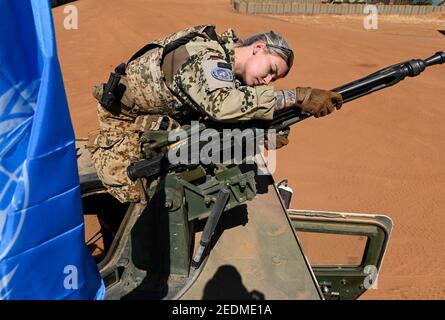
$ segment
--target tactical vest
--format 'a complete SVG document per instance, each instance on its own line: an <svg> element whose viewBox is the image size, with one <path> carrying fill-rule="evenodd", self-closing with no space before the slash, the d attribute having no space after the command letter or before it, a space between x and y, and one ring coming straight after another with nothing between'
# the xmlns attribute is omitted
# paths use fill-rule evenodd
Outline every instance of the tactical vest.
<svg viewBox="0 0 445 320"><path fill-rule="evenodd" d="M197 37L202 37L218 42L225 52L226 58L229 62L229 54L224 44L224 41L218 37L215 31L215 27L211 25L202 25L189 28L170 35L160 40L155 41L145 46L132 56L128 62L120 80L119 85L127 88L121 92L114 91L111 95L116 98L115 104L120 104L117 113L116 109L111 110L101 103L106 109L117 115L120 112L127 116L135 116L143 114L153 114L168 115L176 119L183 117L194 111L191 107L183 104L179 97L173 94L167 86L161 67L165 56L179 47L186 44L193 39ZM107 89L107 83L103 88ZM101 92L100 96L105 93Z"/></svg>

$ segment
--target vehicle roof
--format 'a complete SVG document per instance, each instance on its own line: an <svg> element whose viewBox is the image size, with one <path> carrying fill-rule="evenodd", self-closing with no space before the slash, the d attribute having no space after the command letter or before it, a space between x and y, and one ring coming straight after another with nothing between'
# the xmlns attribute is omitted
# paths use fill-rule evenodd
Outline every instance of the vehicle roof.
<svg viewBox="0 0 445 320"><path fill-rule="evenodd" d="M316 280L306 259L277 192L271 175L257 176L258 194L252 201L248 202L247 209L242 207L232 211L224 213L219 224L223 230L211 251L205 266L196 281L182 297L182 299L310 299L322 299Z"/></svg>

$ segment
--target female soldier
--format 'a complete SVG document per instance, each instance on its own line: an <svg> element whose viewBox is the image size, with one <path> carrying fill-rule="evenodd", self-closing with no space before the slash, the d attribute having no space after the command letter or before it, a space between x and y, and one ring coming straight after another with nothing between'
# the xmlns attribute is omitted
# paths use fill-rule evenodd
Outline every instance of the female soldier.
<svg viewBox="0 0 445 320"><path fill-rule="evenodd" d="M127 177L126 170L132 160L141 159L139 133L149 130L157 130L163 126L169 130L192 120L197 120L207 117L217 121L235 122L256 119L272 119L274 111L289 107L299 107L302 111L310 113L317 117L326 115L341 107L342 101L341 95L325 90L298 87L287 90L276 91L269 83L287 75L293 63L293 53L284 39L276 33L270 32L252 36L241 42L231 29L217 36L213 26L204 25L189 28L173 34L149 44L136 53L126 65L120 65L107 84L102 84L95 87L93 94L99 101L98 110L100 129L98 134L90 136L90 150L98 175L110 193L122 202L139 201L140 197L138 187ZM285 134L281 144L287 144Z"/></svg>

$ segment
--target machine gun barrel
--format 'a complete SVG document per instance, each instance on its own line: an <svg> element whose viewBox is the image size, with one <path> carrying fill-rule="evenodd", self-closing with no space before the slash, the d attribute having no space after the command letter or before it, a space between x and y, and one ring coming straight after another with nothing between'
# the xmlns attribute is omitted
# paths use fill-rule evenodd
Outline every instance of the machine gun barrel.
<svg viewBox="0 0 445 320"><path fill-rule="evenodd" d="M438 52L425 60L419 59L414 59L391 66L383 69L358 80L349 83L333 89L331 90L341 94L345 103L371 93L396 84L406 77L415 77L425 70L425 68L436 64L441 64L445 62L445 52Z"/></svg>
<svg viewBox="0 0 445 320"><path fill-rule="evenodd" d="M357 80L335 88L330 90L341 94L345 103L379 90L395 85L406 77L414 77L418 75L428 67L438 64L445 64L445 53L441 51L424 60L420 59L414 59L393 65L383 69ZM298 108L286 109L275 115L270 124L270 128L279 131L287 127L305 119L312 115L301 113Z"/></svg>

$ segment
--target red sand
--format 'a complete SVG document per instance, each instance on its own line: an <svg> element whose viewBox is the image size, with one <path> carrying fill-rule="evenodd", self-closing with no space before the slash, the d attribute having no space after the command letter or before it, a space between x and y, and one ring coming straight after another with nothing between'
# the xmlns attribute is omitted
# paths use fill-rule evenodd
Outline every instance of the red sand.
<svg viewBox="0 0 445 320"><path fill-rule="evenodd" d="M394 220L395 227L378 283L378 289L367 291L363 299L445 299L445 256L445 220L442 216L445 205L445 174L443 167L445 156L445 128L442 123L445 118L445 66L435 66L414 79L406 79L397 86L347 104L340 111L321 119L308 119L292 128L291 143L280 151L275 179L287 178L295 191L292 208L304 209L387 214ZM192 25L210 23L215 24L219 32L231 27L238 31L241 37L272 29L284 35L293 47L296 55L294 68L287 78L279 81L277 87L309 86L324 88L332 88L368 74L381 68L411 58L425 58L439 50L445 50L445 37L436 30L445 28L445 19L439 15L435 20L417 19L381 18L378 30L365 30L360 17L305 16L279 17L250 16L233 12L227 0L162 1L158 0L83 0L72 3L77 6L79 15L79 30L67 30L63 29L64 7L53 9L59 54L76 135L83 136L97 127L94 101L90 93L92 85L105 80L116 65L128 59L131 54L151 40Z"/></svg>

